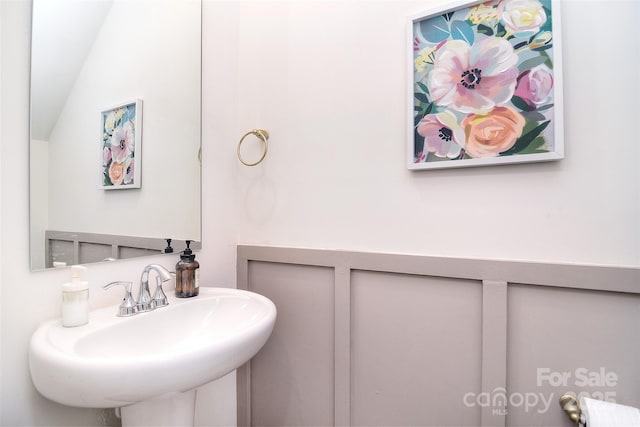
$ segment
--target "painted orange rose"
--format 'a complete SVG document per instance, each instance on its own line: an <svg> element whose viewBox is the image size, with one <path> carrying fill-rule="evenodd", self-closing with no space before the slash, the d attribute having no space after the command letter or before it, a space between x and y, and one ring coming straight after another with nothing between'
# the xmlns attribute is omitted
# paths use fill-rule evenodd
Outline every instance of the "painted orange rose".
<svg viewBox="0 0 640 427"><path fill-rule="evenodd" d="M525 119L519 113L512 109L507 107L495 107L488 113L484 115L474 114L468 115L462 122L466 137L465 150L469 155L476 158L483 157L495 157L511 148L522 134L525 123Z"/></svg>
<svg viewBox="0 0 640 427"><path fill-rule="evenodd" d="M109 177L113 185L121 185L124 179L124 164L113 161L109 168Z"/></svg>

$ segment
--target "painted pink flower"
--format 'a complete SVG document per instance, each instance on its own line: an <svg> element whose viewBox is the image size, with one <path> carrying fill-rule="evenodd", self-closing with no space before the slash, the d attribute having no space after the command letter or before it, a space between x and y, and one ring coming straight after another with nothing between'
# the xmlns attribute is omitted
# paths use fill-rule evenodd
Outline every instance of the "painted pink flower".
<svg viewBox="0 0 640 427"><path fill-rule="evenodd" d="M517 66L518 58L509 42L501 38L493 37L485 37L477 40L472 46L461 40L449 40L437 50L433 68L426 81L434 103L465 113L473 113L480 114L485 113L497 106L507 103L512 97L515 89L518 73Z"/></svg>
<svg viewBox="0 0 640 427"><path fill-rule="evenodd" d="M465 135L454 114L448 111L446 111L436 114L430 114L426 116L418 123L417 130L418 134L424 137L424 150L433 153L438 157L442 158L446 157L451 159L459 156L464 142Z"/></svg>
<svg viewBox="0 0 640 427"><path fill-rule="evenodd" d="M112 154L110 149L109 147L105 147L103 150L103 164L104 166L108 165L112 158Z"/></svg>
<svg viewBox="0 0 640 427"><path fill-rule="evenodd" d="M134 150L134 129L132 124L128 121L123 126L115 128L112 135L110 143L112 154L113 161L120 163L124 162L127 157L129 157Z"/></svg>
<svg viewBox="0 0 640 427"><path fill-rule="evenodd" d="M495 157L511 148L522 134L525 123L524 117L514 110L508 107L497 107L488 113L483 115L472 114L468 116L463 120L462 125L465 131L466 138L465 149L467 153L473 157Z"/></svg>
<svg viewBox="0 0 640 427"><path fill-rule="evenodd" d="M524 71L518 78L518 83L514 94L523 100L532 109L549 101L552 95L552 91L554 82L552 72L546 65L542 64L529 70Z"/></svg>
<svg viewBox="0 0 640 427"><path fill-rule="evenodd" d="M135 161L133 158L129 158L125 161L124 165L124 169L125 173L124 178L124 183L127 184L132 184L134 179L134 173Z"/></svg>

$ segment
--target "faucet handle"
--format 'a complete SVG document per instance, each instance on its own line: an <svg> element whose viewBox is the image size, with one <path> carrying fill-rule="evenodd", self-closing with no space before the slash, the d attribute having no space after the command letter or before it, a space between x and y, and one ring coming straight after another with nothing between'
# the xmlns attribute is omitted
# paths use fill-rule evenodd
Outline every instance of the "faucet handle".
<svg viewBox="0 0 640 427"><path fill-rule="evenodd" d="M169 304L168 299L162 288L162 285L164 282L159 275L156 278L156 289L153 296L152 300L152 304L154 308L158 308L166 306Z"/></svg>
<svg viewBox="0 0 640 427"><path fill-rule="evenodd" d="M124 317L133 315L137 313L137 307L136 303L131 294L132 282L119 281L115 281L107 284L103 286L103 289L108 289L112 287L117 285L121 285L125 287L125 294L124 298L119 307L118 316L120 317Z"/></svg>

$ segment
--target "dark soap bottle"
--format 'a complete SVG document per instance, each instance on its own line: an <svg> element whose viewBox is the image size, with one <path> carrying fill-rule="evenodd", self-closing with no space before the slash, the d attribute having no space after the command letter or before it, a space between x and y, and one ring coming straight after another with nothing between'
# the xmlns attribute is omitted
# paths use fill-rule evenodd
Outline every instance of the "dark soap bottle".
<svg viewBox="0 0 640 427"><path fill-rule="evenodd" d="M189 247L191 240L186 240L187 248L180 254L180 260L176 265L176 280L175 293L177 297L184 298L197 296L199 292L199 263L195 259L195 255Z"/></svg>

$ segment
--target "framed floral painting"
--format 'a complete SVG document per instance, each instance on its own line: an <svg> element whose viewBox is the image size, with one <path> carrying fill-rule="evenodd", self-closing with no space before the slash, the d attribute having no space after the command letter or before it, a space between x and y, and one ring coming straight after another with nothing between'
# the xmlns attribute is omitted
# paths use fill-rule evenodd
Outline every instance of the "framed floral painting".
<svg viewBox="0 0 640 427"><path fill-rule="evenodd" d="M559 7L556 0L491 0L483 2L460 1L448 8L428 11L410 18L409 28L411 60L409 76L410 111L409 115L408 168L413 169L428 169L556 160L564 158L562 106L560 22Z"/></svg>
<svg viewBox="0 0 640 427"><path fill-rule="evenodd" d="M100 181L100 188L107 190L116 189L141 188L141 150L142 118L142 101L139 99L134 101L121 104L101 112L101 143L100 160L101 164Z"/></svg>

